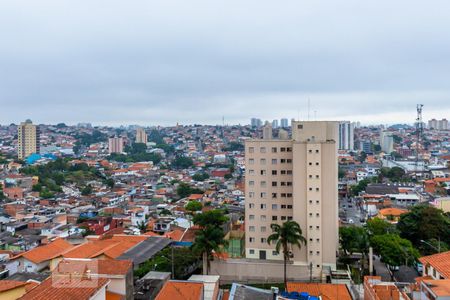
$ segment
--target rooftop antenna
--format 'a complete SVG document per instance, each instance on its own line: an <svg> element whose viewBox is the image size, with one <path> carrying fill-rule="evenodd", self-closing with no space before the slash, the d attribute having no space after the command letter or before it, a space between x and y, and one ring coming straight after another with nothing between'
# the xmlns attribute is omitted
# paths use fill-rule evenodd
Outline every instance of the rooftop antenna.
<svg viewBox="0 0 450 300"><path fill-rule="evenodd" d="M420 146L422 142L423 134L423 127L422 114L423 104L417 104L416 111L417 109L416 128L416 160L415 162L416 172L418 172L419 160L419 156Z"/></svg>

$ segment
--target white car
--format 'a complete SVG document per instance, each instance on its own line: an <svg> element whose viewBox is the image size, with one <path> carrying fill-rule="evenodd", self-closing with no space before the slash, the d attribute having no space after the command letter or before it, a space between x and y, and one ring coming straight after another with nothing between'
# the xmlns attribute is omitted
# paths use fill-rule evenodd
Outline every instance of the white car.
<svg viewBox="0 0 450 300"><path fill-rule="evenodd" d="M349 219L348 222L350 224L354 224L354 220L353 219Z"/></svg>

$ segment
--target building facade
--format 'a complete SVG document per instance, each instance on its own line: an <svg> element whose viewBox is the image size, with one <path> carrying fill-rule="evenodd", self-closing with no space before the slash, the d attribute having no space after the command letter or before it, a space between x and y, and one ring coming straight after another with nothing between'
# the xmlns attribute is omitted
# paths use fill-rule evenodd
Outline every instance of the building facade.
<svg viewBox="0 0 450 300"><path fill-rule="evenodd" d="M339 149L342 150L354 150L354 124L348 121L341 121L343 122L339 122Z"/></svg>
<svg viewBox="0 0 450 300"><path fill-rule="evenodd" d="M139 128L136 129L136 140L135 138L136 143L142 143L147 144L148 140L148 138L146 132L144 128L139 127Z"/></svg>
<svg viewBox="0 0 450 300"><path fill-rule="evenodd" d="M384 152L389 154L394 151L394 140L392 132L386 131L381 131L380 136L380 142L381 150Z"/></svg>
<svg viewBox="0 0 450 300"><path fill-rule="evenodd" d="M124 141L122 137L110 137L108 143L108 150L110 154L113 153L122 153L124 150Z"/></svg>
<svg viewBox="0 0 450 300"><path fill-rule="evenodd" d="M27 120L21 123L18 127L18 158L23 159L34 153L40 153L40 134L39 127L33 124L31 120Z"/></svg>
<svg viewBox="0 0 450 300"><path fill-rule="evenodd" d="M292 251L294 264L312 266L318 270L325 266L336 267L336 253L338 249L338 166L337 159L339 122L310 121L294 122L292 124L292 139L275 139L267 136L263 139L246 141L245 147L246 173L246 207L245 211L246 251L246 258L282 260L282 254L277 254L274 245L267 244L267 238L271 233L270 223L276 223L281 224L286 221L293 220L299 224L307 241L307 245L300 250L294 247Z"/></svg>

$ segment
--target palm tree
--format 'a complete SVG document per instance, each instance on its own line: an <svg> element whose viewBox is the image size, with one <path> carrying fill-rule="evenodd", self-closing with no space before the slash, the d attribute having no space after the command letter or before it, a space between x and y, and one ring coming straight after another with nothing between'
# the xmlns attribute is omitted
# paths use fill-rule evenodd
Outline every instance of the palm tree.
<svg viewBox="0 0 450 300"><path fill-rule="evenodd" d="M276 245L275 248L277 253L280 253L281 249L283 253L284 265L284 285L287 290L287 262L290 258L289 253L289 249L288 245L296 245L300 250L302 242L306 246L306 240L302 233L300 226L297 222L293 221L287 221L281 225L274 223L270 225L273 232L267 239L268 245L275 241Z"/></svg>
<svg viewBox="0 0 450 300"><path fill-rule="evenodd" d="M203 267L203 274L208 275L210 267L210 260L212 256L212 251L220 253L223 245L226 245L227 241L224 240L224 234L223 230L219 227L210 226L206 226L200 230L196 233L196 237L194 243L192 247L193 251L202 255Z"/></svg>

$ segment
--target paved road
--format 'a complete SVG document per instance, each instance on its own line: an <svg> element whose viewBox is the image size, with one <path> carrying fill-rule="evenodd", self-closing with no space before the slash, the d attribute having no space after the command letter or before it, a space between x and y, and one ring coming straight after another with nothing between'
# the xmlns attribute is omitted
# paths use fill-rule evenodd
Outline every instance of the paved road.
<svg viewBox="0 0 450 300"><path fill-rule="evenodd" d="M374 264L374 268L377 276L381 276L383 282L384 281L391 281L391 278L390 273L386 266L383 262L381 262L379 257L375 255L375 258L373 262Z"/></svg>
<svg viewBox="0 0 450 300"><path fill-rule="evenodd" d="M358 226L362 225L360 220L363 215L364 218L364 213L353 199L349 198L347 199L340 199L339 202L339 206L340 212L344 214L344 218L340 219L344 222L342 223L354 224Z"/></svg>

